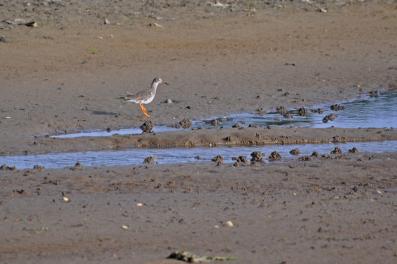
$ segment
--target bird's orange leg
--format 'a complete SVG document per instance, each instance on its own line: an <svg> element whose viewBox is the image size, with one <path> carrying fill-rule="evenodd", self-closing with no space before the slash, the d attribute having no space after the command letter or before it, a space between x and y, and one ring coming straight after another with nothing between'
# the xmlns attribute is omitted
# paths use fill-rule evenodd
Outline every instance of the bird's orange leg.
<svg viewBox="0 0 397 264"><path fill-rule="evenodd" d="M141 110L146 117L150 117L149 113L148 112L148 111L143 104L139 104L141 109Z"/></svg>

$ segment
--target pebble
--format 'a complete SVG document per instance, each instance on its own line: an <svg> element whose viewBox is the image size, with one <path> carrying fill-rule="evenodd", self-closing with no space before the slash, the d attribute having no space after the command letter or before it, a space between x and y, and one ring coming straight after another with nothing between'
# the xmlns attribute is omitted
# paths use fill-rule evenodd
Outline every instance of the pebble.
<svg viewBox="0 0 397 264"><path fill-rule="evenodd" d="M261 162L263 159L263 153L259 151L255 151L251 153L251 162Z"/></svg>
<svg viewBox="0 0 397 264"><path fill-rule="evenodd" d="M281 156L278 152L274 151L269 155L269 158L268 156L269 161L272 161L281 160Z"/></svg>
<svg viewBox="0 0 397 264"><path fill-rule="evenodd" d="M5 36L1 35L0 36L0 43L4 43L8 41L7 40Z"/></svg>
<svg viewBox="0 0 397 264"><path fill-rule="evenodd" d="M338 104L334 104L330 106L330 109L333 111L340 111L345 109L346 108L342 105Z"/></svg>
<svg viewBox="0 0 397 264"><path fill-rule="evenodd" d="M330 122L328 121L333 121L335 120L337 116L334 114L328 114L330 115L326 115L323 119L322 122L325 123Z"/></svg>
<svg viewBox="0 0 397 264"><path fill-rule="evenodd" d="M190 119L185 118L180 121L179 122L177 126L185 129L190 128L192 125L192 123Z"/></svg>
<svg viewBox="0 0 397 264"><path fill-rule="evenodd" d="M293 149L289 152L291 155L299 155L300 154L300 150L297 148Z"/></svg>
<svg viewBox="0 0 397 264"><path fill-rule="evenodd" d="M145 158L143 163L146 164L155 164L155 157L151 156L149 156Z"/></svg>
<svg viewBox="0 0 397 264"><path fill-rule="evenodd" d="M153 125L152 121L150 120L146 121L140 126L140 130L141 129L143 133L151 133L153 129L154 126Z"/></svg>
<svg viewBox="0 0 397 264"><path fill-rule="evenodd" d="M211 161L215 162L217 166L219 166L224 163L224 159L223 156L219 155L216 156L211 159Z"/></svg>

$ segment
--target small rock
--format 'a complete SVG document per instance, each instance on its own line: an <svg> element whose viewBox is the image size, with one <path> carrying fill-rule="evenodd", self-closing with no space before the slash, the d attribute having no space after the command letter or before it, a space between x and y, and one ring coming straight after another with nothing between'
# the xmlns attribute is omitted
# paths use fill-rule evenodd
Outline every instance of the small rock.
<svg viewBox="0 0 397 264"><path fill-rule="evenodd" d="M330 122L328 121L333 121L335 120L337 116L334 114L328 114L330 115L326 115L323 119L322 122L325 123Z"/></svg>
<svg viewBox="0 0 397 264"><path fill-rule="evenodd" d="M104 20L104 24L107 25L111 24L110 23L110 22L106 17Z"/></svg>
<svg viewBox="0 0 397 264"><path fill-rule="evenodd" d="M335 147L330 153L330 154L334 154L338 155L342 154L342 150L338 147Z"/></svg>
<svg viewBox="0 0 397 264"><path fill-rule="evenodd" d="M369 91L369 96L372 97L378 97L380 94L381 93L377 90L371 90L373 91Z"/></svg>
<svg viewBox="0 0 397 264"><path fill-rule="evenodd" d="M234 128L241 128L241 127L240 123L236 123L231 127Z"/></svg>
<svg viewBox="0 0 397 264"><path fill-rule="evenodd" d="M311 156L314 157L319 157L319 153L315 151L313 152L312 152Z"/></svg>
<svg viewBox="0 0 397 264"><path fill-rule="evenodd" d="M300 154L300 150L297 148L293 149L289 152L291 155L299 155Z"/></svg>
<svg viewBox="0 0 397 264"><path fill-rule="evenodd" d="M359 152L357 148L355 147L352 148L347 151L350 153L358 153Z"/></svg>
<svg viewBox="0 0 397 264"><path fill-rule="evenodd" d="M303 107L302 107L298 109L298 115L301 116L306 116L307 114L307 110Z"/></svg>
<svg viewBox="0 0 397 264"><path fill-rule="evenodd" d="M320 114L324 112L324 110L320 108L316 108L318 109L311 109L309 110L313 113L319 113Z"/></svg>
<svg viewBox="0 0 397 264"><path fill-rule="evenodd" d="M269 161L272 161L281 160L281 156L278 152L274 151L269 155L269 158L268 156Z"/></svg>
<svg viewBox="0 0 397 264"><path fill-rule="evenodd" d="M169 99L167 99L163 102L167 104L171 104L174 102L172 100L168 98Z"/></svg>
<svg viewBox="0 0 397 264"><path fill-rule="evenodd" d="M7 41L6 37L2 35L0 35L0 43L6 43Z"/></svg>
<svg viewBox="0 0 397 264"><path fill-rule="evenodd" d="M0 170L7 170L11 171L16 170L16 167L14 166L9 166L5 164L4 164L0 166Z"/></svg>
<svg viewBox="0 0 397 264"><path fill-rule="evenodd" d="M216 163L217 167L218 166L224 163L224 160L223 156L219 155L216 156L211 159L211 160Z"/></svg>
<svg viewBox="0 0 397 264"><path fill-rule="evenodd" d="M35 170L41 171L45 169L45 167L41 165L34 165L33 168Z"/></svg>
<svg viewBox="0 0 397 264"><path fill-rule="evenodd" d="M233 222L229 220L230 221L226 221L225 224L227 227L234 227L234 226Z"/></svg>
<svg viewBox="0 0 397 264"><path fill-rule="evenodd" d="M145 158L143 163L146 164L150 165L155 164L156 160L155 162L155 157L151 156L149 156Z"/></svg>
<svg viewBox="0 0 397 264"><path fill-rule="evenodd" d="M300 156L298 160L301 161L310 161L311 159L311 157L307 156L302 156L301 158Z"/></svg>
<svg viewBox="0 0 397 264"><path fill-rule="evenodd" d="M150 120L146 121L140 126L140 128L143 132L144 133L151 133L153 129L154 126L153 125L152 121Z"/></svg>
<svg viewBox="0 0 397 264"><path fill-rule="evenodd" d="M80 168L82 166L80 162L76 162L74 166L76 168Z"/></svg>
<svg viewBox="0 0 397 264"><path fill-rule="evenodd" d="M282 106L278 106L277 105L276 110L279 114L283 115L289 112L287 111L286 107Z"/></svg>
<svg viewBox="0 0 397 264"><path fill-rule="evenodd" d="M255 151L251 153L251 161L254 162L261 162L263 159L263 153L259 151Z"/></svg>
<svg viewBox="0 0 397 264"><path fill-rule="evenodd" d="M345 109L346 108L342 105L338 104L334 104L330 106L330 109L333 111L340 111Z"/></svg>
<svg viewBox="0 0 397 264"><path fill-rule="evenodd" d="M180 121L179 120L178 126L185 129L189 128L193 125L192 124L191 120L185 118L183 119Z"/></svg>

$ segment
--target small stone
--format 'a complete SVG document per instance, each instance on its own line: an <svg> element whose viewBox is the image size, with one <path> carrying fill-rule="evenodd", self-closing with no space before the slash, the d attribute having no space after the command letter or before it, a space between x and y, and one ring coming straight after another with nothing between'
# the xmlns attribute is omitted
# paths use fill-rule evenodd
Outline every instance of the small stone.
<svg viewBox="0 0 397 264"><path fill-rule="evenodd" d="M369 96L372 97L378 97L380 94L381 93L377 90L371 90L373 91L369 91Z"/></svg>
<svg viewBox="0 0 397 264"><path fill-rule="evenodd" d="M6 37L2 35L0 35L0 43L6 43L7 41Z"/></svg>
<svg viewBox="0 0 397 264"><path fill-rule="evenodd" d="M129 226L127 225L123 225L120 227L124 230L128 230L129 228Z"/></svg>
<svg viewBox="0 0 397 264"><path fill-rule="evenodd" d="M293 149L289 152L291 155L299 155L300 154L300 150L297 148Z"/></svg>
<svg viewBox="0 0 397 264"><path fill-rule="evenodd" d="M45 167L40 165L34 165L33 168L35 170L41 171L45 169Z"/></svg>
<svg viewBox="0 0 397 264"><path fill-rule="evenodd" d="M319 153L315 151L313 152L312 152L311 156L314 157L319 157Z"/></svg>
<svg viewBox="0 0 397 264"><path fill-rule="evenodd" d="M104 24L107 25L111 24L110 23L110 22L106 17L104 20Z"/></svg>
<svg viewBox="0 0 397 264"><path fill-rule="evenodd" d="M168 98L169 99L167 99L163 102L167 104L171 104L174 102L172 100Z"/></svg>
<svg viewBox="0 0 397 264"><path fill-rule="evenodd" d="M342 150L338 147L335 147L330 153L330 154L334 154L338 155L342 154Z"/></svg>
<svg viewBox="0 0 397 264"><path fill-rule="evenodd" d="M236 123L231 127L234 128L241 128L241 127L240 123Z"/></svg>
<svg viewBox="0 0 397 264"><path fill-rule="evenodd" d="M277 108L276 106L276 110L279 114L283 115L287 113L288 113L288 112L286 108L287 107L282 106L278 106Z"/></svg>
<svg viewBox="0 0 397 264"><path fill-rule="evenodd" d="M307 114L307 110L303 107L302 107L298 109L298 115L301 116L306 116Z"/></svg>
<svg viewBox="0 0 397 264"><path fill-rule="evenodd" d="M254 162L261 162L263 159L263 153L259 151L255 151L251 153L251 161Z"/></svg>
<svg viewBox="0 0 397 264"><path fill-rule="evenodd" d="M151 133L153 129L154 126L153 125L152 121L150 120L146 121L140 126L140 130L141 129L143 133Z"/></svg>
<svg viewBox="0 0 397 264"><path fill-rule="evenodd" d="M330 121L334 121L335 120L337 116L334 114L328 114L330 115L326 115L323 119L323 121L322 119L323 123L326 123Z"/></svg>
<svg viewBox="0 0 397 264"><path fill-rule="evenodd" d="M69 203L71 201L70 198L66 197L68 196L63 196L63 200L65 203Z"/></svg>
<svg viewBox="0 0 397 264"><path fill-rule="evenodd" d="M355 147L352 148L347 151L350 153L358 153L359 152L357 148Z"/></svg>
<svg viewBox="0 0 397 264"><path fill-rule="evenodd" d="M9 166L5 164L4 164L0 166L0 170L7 170L11 171L16 170L16 167L14 166Z"/></svg>
<svg viewBox="0 0 397 264"><path fill-rule="evenodd" d="M185 118L183 119L180 121L179 120L178 127L180 127L184 129L190 128L192 125L192 123L190 119Z"/></svg>
<svg viewBox="0 0 397 264"><path fill-rule="evenodd" d="M269 155L269 158L268 156L269 161L272 161L281 160L281 156L278 152L274 151Z"/></svg>
<svg viewBox="0 0 397 264"><path fill-rule="evenodd" d="M150 165L155 164L156 160L155 162L155 157L151 156L149 156L145 158L143 163L146 164Z"/></svg>
<svg viewBox="0 0 397 264"><path fill-rule="evenodd" d="M330 109L333 111L340 111L345 109L346 108L342 105L338 104L334 104L330 106Z"/></svg>
<svg viewBox="0 0 397 264"><path fill-rule="evenodd" d="M223 156L219 155L216 156L211 159L211 161L215 162L217 166L219 166L224 163L224 159Z"/></svg>
<svg viewBox="0 0 397 264"><path fill-rule="evenodd" d="M311 109L309 110L313 113L317 113L320 114L324 112L324 110L320 108L316 108L318 109Z"/></svg>

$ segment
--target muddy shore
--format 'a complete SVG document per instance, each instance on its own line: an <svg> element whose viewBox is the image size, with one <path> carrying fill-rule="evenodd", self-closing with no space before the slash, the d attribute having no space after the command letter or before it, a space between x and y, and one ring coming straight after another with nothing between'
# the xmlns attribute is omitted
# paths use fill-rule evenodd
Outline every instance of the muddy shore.
<svg viewBox="0 0 397 264"><path fill-rule="evenodd" d="M116 98L148 87L154 77L161 76L169 85L160 87L154 102L148 106L154 123L173 124L184 118L197 119L243 112L268 111L278 106L299 107L354 98L372 91L397 90L397 5L392 1L347 2L319 1L297 2L227 1L232 5L225 7L214 6L215 1L120 1L111 5L106 1L16 1L6 0L0 4L0 155L12 154L121 149L136 147L178 147L397 140L396 129L286 128L203 129L199 130L101 138L55 139L44 136L74 131L139 127L144 119L137 106L123 103ZM397 154L350 153L329 158L314 158L308 161L291 160L283 162L242 166L206 164L137 166L97 168L79 167L68 169L0 170L0 263L6 263L182 263L165 259L172 251L187 250L199 255L235 257L234 263L395 263L397 259L397 199ZM21 18L37 24L21 24Z"/></svg>

